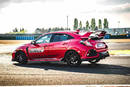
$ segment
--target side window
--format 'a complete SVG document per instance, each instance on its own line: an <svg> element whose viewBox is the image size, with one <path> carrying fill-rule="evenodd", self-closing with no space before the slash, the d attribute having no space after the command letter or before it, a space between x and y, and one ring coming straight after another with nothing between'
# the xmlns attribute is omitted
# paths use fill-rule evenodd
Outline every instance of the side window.
<svg viewBox="0 0 130 87"><path fill-rule="evenodd" d="M68 41L69 39L73 39L75 38L69 35L68 36Z"/></svg>
<svg viewBox="0 0 130 87"><path fill-rule="evenodd" d="M41 43L50 43L50 41L52 34L49 34L42 36L37 40L36 39L36 43L40 44Z"/></svg>
<svg viewBox="0 0 130 87"><path fill-rule="evenodd" d="M55 34L52 40L52 42L56 42L63 41L71 39L73 39L73 37L69 35L65 34Z"/></svg>
<svg viewBox="0 0 130 87"><path fill-rule="evenodd" d="M61 35L54 35L53 40L52 38L52 42L57 42L61 41L60 36Z"/></svg>
<svg viewBox="0 0 130 87"><path fill-rule="evenodd" d="M62 41L68 40L68 35L64 34L62 35L60 35L61 42Z"/></svg>

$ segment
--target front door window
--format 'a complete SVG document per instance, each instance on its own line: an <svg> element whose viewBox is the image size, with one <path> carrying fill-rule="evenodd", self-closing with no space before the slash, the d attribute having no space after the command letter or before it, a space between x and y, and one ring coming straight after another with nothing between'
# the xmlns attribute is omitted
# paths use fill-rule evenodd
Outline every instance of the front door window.
<svg viewBox="0 0 130 87"><path fill-rule="evenodd" d="M50 41L52 34L48 34L46 35L45 35L36 40L37 45L38 44L45 43L50 43Z"/></svg>

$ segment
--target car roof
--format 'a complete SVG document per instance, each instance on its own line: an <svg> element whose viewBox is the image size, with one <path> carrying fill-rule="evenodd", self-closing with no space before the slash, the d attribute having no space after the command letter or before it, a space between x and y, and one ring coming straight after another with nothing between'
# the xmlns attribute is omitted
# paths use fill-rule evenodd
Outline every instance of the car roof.
<svg viewBox="0 0 130 87"><path fill-rule="evenodd" d="M67 34L76 38L80 38L81 36L81 35L74 33L76 32L70 31L71 32L67 31L62 32L64 31L59 31L57 32L50 32L45 34Z"/></svg>

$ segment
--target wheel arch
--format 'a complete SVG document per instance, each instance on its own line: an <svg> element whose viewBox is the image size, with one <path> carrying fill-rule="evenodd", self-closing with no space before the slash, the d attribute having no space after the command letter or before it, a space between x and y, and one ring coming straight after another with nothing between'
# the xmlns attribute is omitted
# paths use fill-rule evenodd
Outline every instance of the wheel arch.
<svg viewBox="0 0 130 87"><path fill-rule="evenodd" d="M66 53L65 53L64 62L67 62L68 65L70 65L70 66L79 66L82 63L82 61L79 54L76 50L70 49L70 50L66 51ZM74 56L72 56L72 59L70 57L68 58L68 55L70 55L69 52L75 54ZM75 55L76 55L76 56Z"/></svg>
<svg viewBox="0 0 130 87"><path fill-rule="evenodd" d="M26 55L24 51L22 50L18 50L15 54L15 60L17 60L16 57L19 53L24 53Z"/></svg>
<svg viewBox="0 0 130 87"><path fill-rule="evenodd" d="M66 51L65 54L66 55L69 51L73 51L77 53L78 54L79 54L76 50L72 49L70 49Z"/></svg>
<svg viewBox="0 0 130 87"><path fill-rule="evenodd" d="M65 53L65 54L70 51L75 51L81 58L82 54L82 50L77 47L72 47L68 49Z"/></svg>
<svg viewBox="0 0 130 87"><path fill-rule="evenodd" d="M26 53L22 50L18 50L16 53L16 54L21 53Z"/></svg>
<svg viewBox="0 0 130 87"><path fill-rule="evenodd" d="M63 57L62 61L65 61L66 54L71 51L72 51L76 52L79 56L80 58L80 55L77 51L73 49L70 49L66 51L64 55L64 59Z"/></svg>

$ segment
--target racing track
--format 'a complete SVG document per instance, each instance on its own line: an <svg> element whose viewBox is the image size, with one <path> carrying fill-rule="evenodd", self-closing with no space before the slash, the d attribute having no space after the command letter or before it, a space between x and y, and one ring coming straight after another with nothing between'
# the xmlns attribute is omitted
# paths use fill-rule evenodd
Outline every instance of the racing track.
<svg viewBox="0 0 130 87"><path fill-rule="evenodd" d="M83 62L83 64L78 67L72 67L65 65L67 64L55 62L51 63L41 62L30 62L29 64L25 65L21 65L15 62L11 62L11 56L8 52L6 53L2 53L1 51L0 56L0 84L1 86L6 85L48 85L79 85L83 84L87 85L92 84L130 84L130 56L113 56L109 57L106 59L99 62L99 63L100 64L92 65L87 62ZM123 47L129 49L130 45L129 43L109 43L107 44L112 47L109 49L123 49ZM2 49L2 45L0 48L1 49ZM11 44L10 47L12 46ZM119 46L121 47L116 47Z"/></svg>

